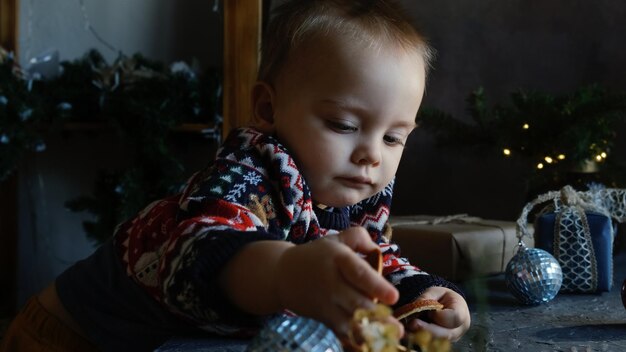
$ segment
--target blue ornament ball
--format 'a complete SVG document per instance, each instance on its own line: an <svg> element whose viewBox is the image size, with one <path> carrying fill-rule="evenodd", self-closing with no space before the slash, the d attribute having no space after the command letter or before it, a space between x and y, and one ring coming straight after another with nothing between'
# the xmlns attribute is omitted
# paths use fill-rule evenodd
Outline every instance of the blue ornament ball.
<svg viewBox="0 0 626 352"><path fill-rule="evenodd" d="M551 301L559 291L561 287L563 278L561 267L555 258L551 254L541 249L521 246L516 254L509 262L506 269L505 278L508 289L515 297L523 303L529 305L537 305Z"/></svg>
<svg viewBox="0 0 626 352"><path fill-rule="evenodd" d="M246 352L273 352L277 351L286 352L343 352L341 343L330 329L320 322L309 318L301 317L279 316L269 321L247 347Z"/></svg>

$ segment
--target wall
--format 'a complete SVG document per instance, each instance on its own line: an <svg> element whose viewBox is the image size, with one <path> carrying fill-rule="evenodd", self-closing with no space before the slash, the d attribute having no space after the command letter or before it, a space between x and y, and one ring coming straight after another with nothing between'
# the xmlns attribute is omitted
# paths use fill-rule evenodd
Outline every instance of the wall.
<svg viewBox="0 0 626 352"><path fill-rule="evenodd" d="M212 10L216 1L200 0L171 1L165 0L109 0L105 1L91 0L20 0L19 37L20 62L25 66L30 58L52 49L58 49L61 60L70 60L80 57L90 48L97 48L110 63L118 56L119 52L129 55L139 52L150 58L167 63L180 60L188 62L195 58L204 67L221 65L221 14ZM90 29L95 30L96 36Z"/></svg>
<svg viewBox="0 0 626 352"><path fill-rule="evenodd" d="M94 181L99 170L122 170L129 162L113 130L105 130L79 131L53 135L47 139L45 152L32 154L25 159L19 170L19 192L18 287L17 297L19 306L31 295L44 287L71 264L89 255L95 248L96 244L87 238L82 227L84 221L94 219L90 214L70 212L63 204L68 200L81 196L94 194ZM215 144L197 135L180 134L176 138L173 146L181 159L187 167L186 178L194 171L210 162L215 152Z"/></svg>
<svg viewBox="0 0 626 352"><path fill-rule="evenodd" d="M123 153L115 142L116 138L111 132L93 134L81 133L64 138L57 136L46 140L47 148L45 152L31 155L23 161L19 171L19 222L18 291L17 295L19 304L52 280L69 265L91 253L95 245L87 239L82 228L82 222L91 218L88 214L72 213L64 207L64 202L80 195L92 194L94 181L98 168L120 168Z"/></svg>

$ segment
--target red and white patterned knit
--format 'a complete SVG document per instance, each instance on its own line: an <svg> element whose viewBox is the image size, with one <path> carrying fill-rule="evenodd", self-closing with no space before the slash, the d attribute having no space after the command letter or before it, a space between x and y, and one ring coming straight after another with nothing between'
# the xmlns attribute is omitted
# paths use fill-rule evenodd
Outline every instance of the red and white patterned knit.
<svg viewBox="0 0 626 352"><path fill-rule="evenodd" d="M276 139L253 129L246 128L233 131L219 151L212 166L192 176L181 194L152 203L133 219L118 226L114 242L129 276L152 296L171 311L205 330L225 334L237 333L244 327L253 325L254 319L236 310L221 294L215 282L220 270L241 246L252 241L265 240L282 240L298 244L311 241L342 229L321 224L316 214L309 189L295 162L286 149ZM401 296L398 306L412 301L426 288L432 286L447 286L459 291L454 285L440 278L429 275L400 257L398 247L388 242L385 232L390 230L387 225L393 186L393 182L381 192L347 209L350 225L365 227L384 252L384 276L400 290Z"/></svg>

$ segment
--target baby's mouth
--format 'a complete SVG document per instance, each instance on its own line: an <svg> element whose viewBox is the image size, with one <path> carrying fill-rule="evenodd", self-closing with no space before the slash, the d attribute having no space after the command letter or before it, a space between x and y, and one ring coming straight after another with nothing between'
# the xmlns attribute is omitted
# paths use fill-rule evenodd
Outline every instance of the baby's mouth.
<svg viewBox="0 0 626 352"><path fill-rule="evenodd" d="M361 176L356 176L352 177L348 176L349 177L338 177L338 178L342 183L346 183L351 185L363 187L366 186L370 186L374 183L373 182L370 178Z"/></svg>

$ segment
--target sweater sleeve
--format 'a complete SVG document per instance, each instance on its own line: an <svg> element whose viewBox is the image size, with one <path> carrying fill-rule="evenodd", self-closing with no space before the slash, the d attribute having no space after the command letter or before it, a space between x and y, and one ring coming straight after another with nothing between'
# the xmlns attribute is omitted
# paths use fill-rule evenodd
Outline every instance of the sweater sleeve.
<svg viewBox="0 0 626 352"><path fill-rule="evenodd" d="M164 253L160 268L162 280L161 285L164 301L175 312L190 318L202 325L217 323L236 326L256 326L259 322L258 317L246 314L234 307L224 296L218 286L217 279L222 268L241 247L253 241L266 240L284 240L291 229L292 214L283 206L281 194L272 181L276 177L268 177L266 169L239 162L240 158L236 157L231 159L221 159L183 193L179 218L179 224L171 236Z"/></svg>
<svg viewBox="0 0 626 352"><path fill-rule="evenodd" d="M170 311L204 330L224 335L248 335L261 325L263 317L253 316L237 309L223 294L218 286L217 279L224 265L246 244L261 240L285 240L285 234L289 232L291 215L282 204L272 177L268 177L265 169L246 166L235 160L217 160L213 166L193 176L182 193L176 196L153 203L134 219L122 225L118 230L116 241L129 275L152 296Z"/></svg>
<svg viewBox="0 0 626 352"><path fill-rule="evenodd" d="M393 307L394 309L413 301L423 293L427 288L435 286L447 287L464 296L463 292L454 284L438 276L429 274L410 263L407 259L402 257L400 247L390 241L392 229L388 221L390 213L393 185L393 181L379 193L351 207L350 216L352 225L365 227L374 241L379 244L383 255L383 275L400 291L400 297L398 301Z"/></svg>

